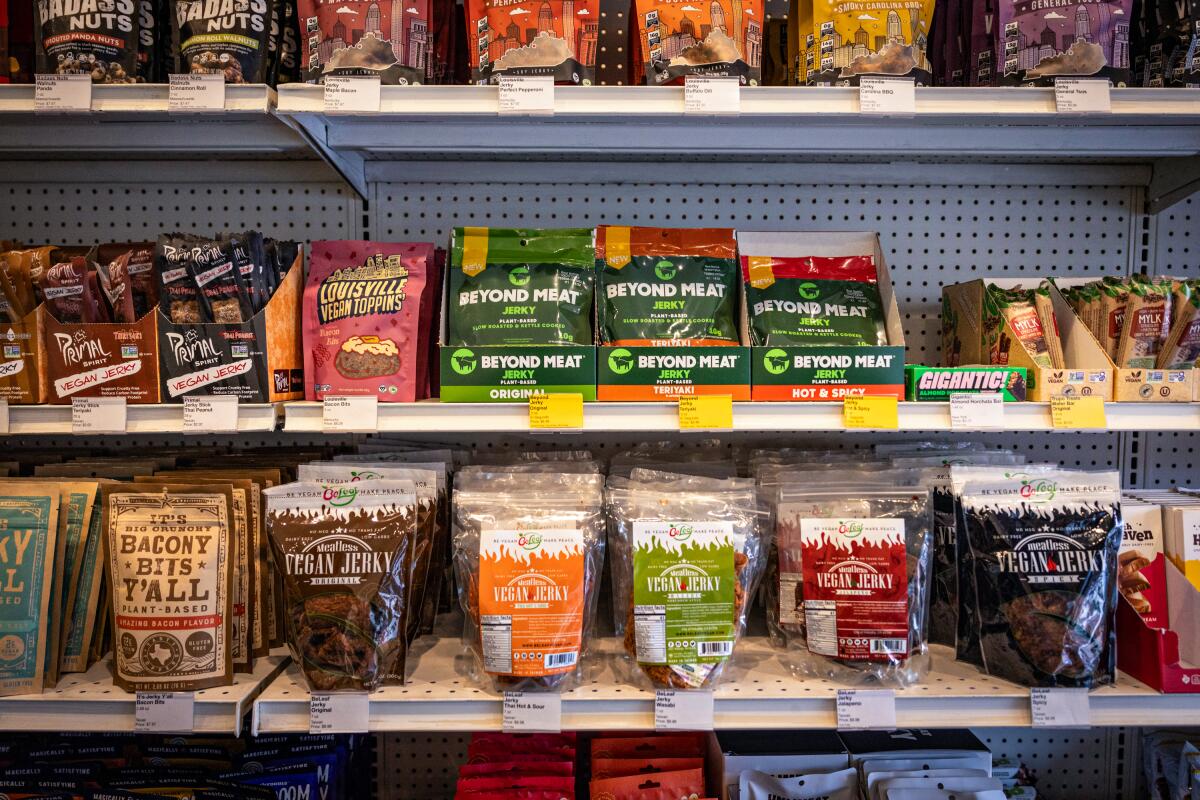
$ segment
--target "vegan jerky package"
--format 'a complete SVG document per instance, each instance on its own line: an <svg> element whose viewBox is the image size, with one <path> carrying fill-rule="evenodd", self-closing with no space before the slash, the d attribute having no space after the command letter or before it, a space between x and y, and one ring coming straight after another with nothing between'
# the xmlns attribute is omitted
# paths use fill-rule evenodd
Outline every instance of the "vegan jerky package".
<svg viewBox="0 0 1200 800"><path fill-rule="evenodd" d="M249 292L229 246L228 242L203 240L193 245L191 255L186 264L190 278L193 282L204 322L231 324L248 321L254 314Z"/></svg>
<svg viewBox="0 0 1200 800"><path fill-rule="evenodd" d="M595 279L593 229L553 229L454 228L448 285L446 346L535 345L592 345L592 314Z"/></svg>
<svg viewBox="0 0 1200 800"><path fill-rule="evenodd" d="M138 82L138 61L140 18L137 0L99 0L95 2L73 2L69 0L35 0L37 29L35 34L37 74L90 74L93 83L110 84L126 84Z"/></svg>
<svg viewBox="0 0 1200 800"><path fill-rule="evenodd" d="M687 74L737 77L742 85L759 86L762 68L764 4L761 0L716 0L710 3L681 4L667 0L636 0L635 4L640 42L640 51L646 72L645 82L649 85L666 85L682 83Z"/></svg>
<svg viewBox="0 0 1200 800"><path fill-rule="evenodd" d="M752 344L759 346L820 345L888 345L883 304L878 288L876 267L872 256L825 257L821 256L801 257L741 256Z"/></svg>
<svg viewBox="0 0 1200 800"><path fill-rule="evenodd" d="M7 481L0 485L0 554L6 577L0 588L0 680L0 696L41 693L44 686L47 653L54 648L48 634L52 594L59 589L53 585L59 531L60 487L54 483Z"/></svg>
<svg viewBox="0 0 1200 800"><path fill-rule="evenodd" d="M417 0L401 3L379 3L372 0L351 0L335 3L318 0L298 0L303 79L310 83L323 83L327 75L378 75L383 85L417 85L425 83L431 55L432 8L429 0Z"/></svg>
<svg viewBox="0 0 1200 800"><path fill-rule="evenodd" d="M155 242L150 242L102 245L98 250L98 259L101 264L109 264L110 273L115 262L120 261L123 265L133 303L133 319L124 320L117 318L127 312L123 310L117 314L114 305L114 321L122 321L135 322L158 305L158 288L155 273Z"/></svg>
<svg viewBox="0 0 1200 800"><path fill-rule="evenodd" d="M519 75L550 75L557 85L590 85L594 82L599 28L600 0L465 0L467 19L467 51L471 66L471 82L479 84L496 83L500 74Z"/></svg>
<svg viewBox="0 0 1200 800"><path fill-rule="evenodd" d="M596 260L599 284L598 316L601 344L619 346L730 346L739 344L737 321L737 248L732 229L680 229L604 226L597 230Z"/></svg>
<svg viewBox="0 0 1200 800"><path fill-rule="evenodd" d="M172 56L178 72L223 74L226 84L266 83L270 68L268 48L274 5L282 0L227 0L221 3L210 0L170 0Z"/></svg>
<svg viewBox="0 0 1200 800"><path fill-rule="evenodd" d="M89 264L85 258L75 257L69 261L56 264L45 270L40 277L39 286L48 310L60 323L86 323L103 322L99 310L100 301L95 295L95 284L89 281Z"/></svg>
<svg viewBox="0 0 1200 800"><path fill-rule="evenodd" d="M1089 77L1108 78L1115 86L1126 86L1131 78L1130 32L1134 9L1132 0L1102 1L1072 5L1002 2L996 31L999 81L1001 85L1028 85L1051 86L1057 77Z"/></svg>
<svg viewBox="0 0 1200 800"><path fill-rule="evenodd" d="M417 522L417 498L412 481L376 480L336 486L304 481L266 489L268 529L278 569L282 572L285 590L284 609L290 648L312 691L372 691L383 685L404 684L407 581Z"/></svg>
<svg viewBox="0 0 1200 800"><path fill-rule="evenodd" d="M1028 686L1090 687L1112 683L1115 675L1115 615L1118 551L1122 536L1119 475L1115 472L1090 472L1058 469L1034 475L997 475L990 479L966 480L961 491L961 514L975 574L981 666L989 674Z"/></svg>
<svg viewBox="0 0 1200 800"><path fill-rule="evenodd" d="M605 495L614 592L614 614L617 631L624 636L624 650L637 667L633 674L654 688L705 689L716 686L745 627L747 606L766 563L764 532L765 520L753 482L745 479L716 479L681 475L636 468L627 479L609 477Z"/></svg>
<svg viewBox="0 0 1200 800"><path fill-rule="evenodd" d="M506 471L498 467L493 471L468 471L457 474L453 498L454 562L460 601L465 617L464 642L474 656L474 670L497 690L561 690L578 677L594 622L600 579L604 563L603 478L598 474L541 471L537 473Z"/></svg>
<svg viewBox="0 0 1200 800"><path fill-rule="evenodd" d="M814 81L817 85L857 85L859 77L896 76L911 77L920 85L931 85L931 65L927 55L929 34L934 12L934 0L913 0L909 2L877 2L873 0L814 0L813 32L816 39L815 74Z"/></svg>
<svg viewBox="0 0 1200 800"><path fill-rule="evenodd" d="M199 242L198 238L187 234L164 234L159 236L155 249L154 272L156 283L156 290L162 314L173 323L194 324L204 322L198 288L189 271L193 247Z"/></svg>

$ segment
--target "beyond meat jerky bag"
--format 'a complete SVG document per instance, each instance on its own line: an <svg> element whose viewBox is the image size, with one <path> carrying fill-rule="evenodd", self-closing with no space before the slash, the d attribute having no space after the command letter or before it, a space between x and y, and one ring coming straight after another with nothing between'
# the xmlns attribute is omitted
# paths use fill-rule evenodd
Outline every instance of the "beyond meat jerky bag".
<svg viewBox="0 0 1200 800"><path fill-rule="evenodd" d="M760 84L763 46L764 3L760 0L714 0L710 2L680 3L669 0L636 0L635 4L642 57L648 85L665 85L682 82L687 74L737 76L741 84L754 86Z"/></svg>
<svg viewBox="0 0 1200 800"><path fill-rule="evenodd" d="M471 82L476 83L497 83L499 74L522 75L551 75L556 84L591 85L594 81L599 29L600 3L596 0L465 0L468 20L467 48L471 65Z"/></svg>
<svg viewBox="0 0 1200 800"><path fill-rule="evenodd" d="M878 288L874 260L869 256L784 258L765 256L742 256L742 266L752 343L757 346L819 345L884 345L888 343L882 302Z"/></svg>
<svg viewBox="0 0 1200 800"><path fill-rule="evenodd" d="M814 33L817 40L815 62L817 85L856 85L860 76L904 76L914 78L918 85L929 85L931 81L931 65L927 56L928 38L934 10L934 0L879 1L875 0L814 0Z"/></svg>
<svg viewBox="0 0 1200 800"><path fill-rule="evenodd" d="M547 229L455 228L452 235L446 346L531 345L591 345L594 280L594 233L592 229Z"/></svg>
<svg viewBox="0 0 1200 800"><path fill-rule="evenodd" d="M1088 76L1108 78L1117 86L1126 86L1131 78L1130 33L1133 10L1133 0L1100 1L1092 0L1070 4L1002 1L997 29L1000 82L1003 86L1020 84L1051 86L1057 77Z"/></svg>
<svg viewBox="0 0 1200 800"><path fill-rule="evenodd" d="M347 0L335 3L322 0L298 0L298 8L301 42L303 81L322 84L327 75L378 75L383 85L417 85L425 83L431 51L431 9L429 0L406 0L402 2L377 2L373 0Z"/></svg>
<svg viewBox="0 0 1200 800"><path fill-rule="evenodd" d="M223 74L226 84L266 83L269 68L268 41L274 4L282 0L171 0L171 26L173 57L179 72Z"/></svg>
<svg viewBox="0 0 1200 800"><path fill-rule="evenodd" d="M138 74L139 16L137 0L92 0L88 2L74 2L70 0L35 0L38 29L35 36L37 51L37 74L90 74L93 83L112 84L136 83Z"/></svg>
<svg viewBox="0 0 1200 800"><path fill-rule="evenodd" d="M701 345L739 345L737 325L737 248L732 229L676 229L604 226L597 231L596 261L599 280L598 322L602 344L622 346Z"/></svg>

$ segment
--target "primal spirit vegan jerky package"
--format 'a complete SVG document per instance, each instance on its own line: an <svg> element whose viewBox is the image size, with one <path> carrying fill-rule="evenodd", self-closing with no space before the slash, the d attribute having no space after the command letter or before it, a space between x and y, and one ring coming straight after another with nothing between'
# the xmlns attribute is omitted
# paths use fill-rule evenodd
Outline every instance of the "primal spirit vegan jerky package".
<svg viewBox="0 0 1200 800"><path fill-rule="evenodd" d="M710 3L690 3L671 0L638 0L635 5L646 85L665 85L682 82L688 74L733 76L738 77L742 85L757 85L761 82L764 36L764 3L760 0L720 0Z"/></svg>
<svg viewBox="0 0 1200 800"><path fill-rule="evenodd" d="M471 82L476 83L497 83L499 74L553 76L555 84L588 85L594 84L600 22L600 0L466 0L467 22L467 51L471 66Z"/></svg>
<svg viewBox="0 0 1200 800"><path fill-rule="evenodd" d="M382 3L359 0L331 3L320 0L299 0L298 7L301 43L303 81L322 84L327 75L378 75L383 85L417 85L441 81L432 80L436 61L434 11L445 13L443 4L422 0L400 3Z"/></svg>
<svg viewBox="0 0 1200 800"><path fill-rule="evenodd" d="M1115 86L1126 86L1131 78L1130 33L1133 21L1133 4L1131 0L1088 2L1072 4L1011 2L1001 0L998 24L996 28L999 83L1003 85L1029 85L1050 86L1058 77L1087 77L1108 78Z"/></svg>
<svg viewBox="0 0 1200 800"><path fill-rule="evenodd" d="M93 83L108 84L127 84L139 82L138 58L140 17L137 0L97 0L78 2L70 0L35 0L37 30L35 34L37 58L37 74L90 74Z"/></svg>
<svg viewBox="0 0 1200 800"><path fill-rule="evenodd" d="M918 85L930 85L932 76L928 53L928 42L935 4L932 0L912 0L908 2L876 2L872 0L814 0L813 30L815 45L813 82L817 85L857 85L859 77L900 76L913 78Z"/></svg>
<svg viewBox="0 0 1200 800"><path fill-rule="evenodd" d="M265 83L270 73L269 40L275 5L283 0L170 0L172 57L176 72L199 74L222 74L227 84Z"/></svg>

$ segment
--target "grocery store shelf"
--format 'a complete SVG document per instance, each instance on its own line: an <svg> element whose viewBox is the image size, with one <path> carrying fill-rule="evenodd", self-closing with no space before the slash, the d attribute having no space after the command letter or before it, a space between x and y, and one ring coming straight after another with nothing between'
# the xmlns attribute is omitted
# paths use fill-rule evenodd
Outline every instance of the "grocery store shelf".
<svg viewBox="0 0 1200 800"><path fill-rule="evenodd" d="M463 649L458 637L419 640L411 653L406 686L384 688L370 697L370 731L464 731L499 730L501 725L501 698L480 688L466 675ZM715 691L715 727L725 729L836 728L836 683L821 679L798 679L779 661L778 653L762 638L744 639L724 681ZM920 685L896 691L898 726L903 727L1027 727L1031 725L1029 689L980 674L975 668L954 661L948 648L934 646L934 669ZM653 692L631 685L615 639L595 643L600 651L582 685L563 694L563 730L653 729ZM1093 726L1193 724L1200 713L1200 695L1163 695L1122 673L1117 686L1101 688L1090 694ZM299 668L293 664L265 689L253 705L253 730L257 733L308 731L309 699Z"/></svg>
<svg viewBox="0 0 1200 800"><path fill-rule="evenodd" d="M466 404L426 401L412 404L379 404L378 421L379 432L530 432L527 403ZM845 431L842 403L734 402L733 431ZM615 403L598 402L584 404L584 432L679 431L678 409L675 403ZM1109 430L1169 431L1200 430L1200 403L1107 403L1106 414ZM949 403L905 402L899 404L899 431L951 431ZM1053 430L1048 403L1006 403L1003 425L982 430L1039 431ZM315 432L322 431L322 405L318 403L285 403L284 431Z"/></svg>
<svg viewBox="0 0 1200 800"><path fill-rule="evenodd" d="M72 434L72 405L61 405L9 406L9 435L61 434ZM182 404L162 404L142 405L132 404L127 406L126 433L182 433L184 412ZM238 433L274 431L283 404L247 404L238 405Z"/></svg>
<svg viewBox="0 0 1200 800"><path fill-rule="evenodd" d="M113 686L110 661L106 659L92 666L86 673L69 674L62 677L57 687L38 695L19 695L0 698L0 730L30 732L129 732L134 730L136 696ZM253 674L236 674L233 686L216 687L195 692L193 727L195 733L240 735L244 716L250 703L268 682L280 672L289 659L285 656L277 655L257 660Z"/></svg>

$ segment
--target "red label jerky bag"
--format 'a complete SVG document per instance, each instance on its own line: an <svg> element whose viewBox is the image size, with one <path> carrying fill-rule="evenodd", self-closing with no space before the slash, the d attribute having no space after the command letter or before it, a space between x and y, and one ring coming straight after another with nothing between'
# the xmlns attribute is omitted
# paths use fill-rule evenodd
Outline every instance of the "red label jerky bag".
<svg viewBox="0 0 1200 800"><path fill-rule="evenodd" d="M93 83L124 84L138 82L139 15L136 0L36 0L37 20L36 44L37 50L37 74L90 74Z"/></svg>
<svg viewBox="0 0 1200 800"><path fill-rule="evenodd" d="M997 28L1000 81L1002 85L1028 85L1051 86L1058 77L1087 76L1111 79L1115 86L1126 86L1131 79L1130 36L1133 7L1133 0L1118 0L1114 2L1090 0L1069 4L1034 2L1027 0L999 0L1000 18Z"/></svg>
<svg viewBox="0 0 1200 800"><path fill-rule="evenodd" d="M268 45L272 7L278 0L171 0L172 10L171 18L173 54L180 72L224 74L226 84L266 83L269 68Z"/></svg>
<svg viewBox="0 0 1200 800"><path fill-rule="evenodd" d="M390 3L371 0L350 0L333 3L322 0L298 0L303 79L310 83L321 83L326 75L378 75L384 85L424 84L432 50L429 0L394 0Z"/></svg>
<svg viewBox="0 0 1200 800"><path fill-rule="evenodd" d="M413 402L418 398L417 363L424 340L418 326L421 299L434 249L431 244L354 241L314 241L303 303L303 330L305 357L306 398L319 401L327 394L374 394L384 402Z"/></svg>
<svg viewBox="0 0 1200 800"><path fill-rule="evenodd" d="M649 85L664 85L681 83L687 74L737 76L742 85L759 85L761 77L764 7L762 0L715 0L691 3L678 0L635 0L642 60L645 65L645 82Z"/></svg>
<svg viewBox="0 0 1200 800"><path fill-rule="evenodd" d="M594 82L599 26L599 1L593 0L466 0L468 21L467 48L472 67L472 83L496 83L498 74L553 76L556 84L590 85Z"/></svg>

